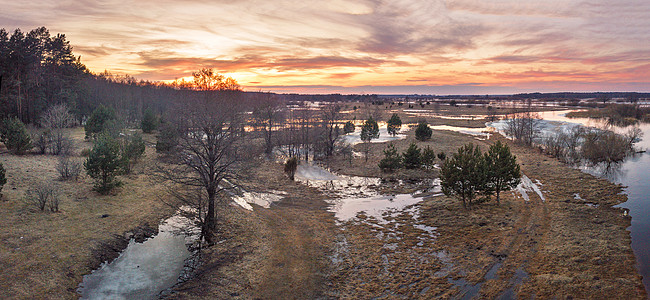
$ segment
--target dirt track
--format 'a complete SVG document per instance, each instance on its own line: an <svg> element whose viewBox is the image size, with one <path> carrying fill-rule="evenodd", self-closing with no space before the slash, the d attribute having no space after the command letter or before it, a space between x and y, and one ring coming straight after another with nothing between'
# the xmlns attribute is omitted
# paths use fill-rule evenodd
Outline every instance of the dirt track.
<svg viewBox="0 0 650 300"><path fill-rule="evenodd" d="M325 196L317 190L287 180L280 172L281 166L266 162L256 189L286 190L291 196L268 209L256 207L254 213L233 208L231 228L226 228L230 238L206 252L206 264L198 278L183 286L175 297L236 298L369 298L376 297L399 298L445 298L472 295L478 298L548 298L645 299L646 293L635 269L629 234L625 229L630 221L620 210L611 206L626 200L620 187L568 167L531 149L514 146L513 150L522 166L522 171L541 187L545 202L535 192L529 192L530 202L513 192L503 193L500 206L492 201L465 211L457 200L442 196L425 198L422 202L402 212L392 212L384 215L385 222L363 215L336 228L332 214L326 211ZM469 137L462 139L455 134L449 133L457 143L472 141ZM399 186L389 190L399 191ZM582 198L573 197L578 192Z"/></svg>

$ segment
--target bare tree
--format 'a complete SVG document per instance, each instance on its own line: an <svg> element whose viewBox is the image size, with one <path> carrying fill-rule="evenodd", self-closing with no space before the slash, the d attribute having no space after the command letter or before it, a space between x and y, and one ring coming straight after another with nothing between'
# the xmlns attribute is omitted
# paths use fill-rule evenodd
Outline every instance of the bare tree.
<svg viewBox="0 0 650 300"><path fill-rule="evenodd" d="M176 117L172 120L179 129L178 145L169 165L158 167L160 175L175 186L169 191L181 202L181 206L188 206L192 209L183 211L191 212L201 229L201 237L209 244L213 243L217 222L218 208L225 203L228 196L227 191L232 188L236 178L235 173L243 151L239 151L241 142L239 94L230 94L216 99L207 100L203 99L176 109ZM178 185L184 186L184 189L177 189Z"/></svg>
<svg viewBox="0 0 650 300"><path fill-rule="evenodd" d="M47 147L53 155L69 155L73 149L73 144L67 133L65 133L63 129L75 126L77 121L70 111L69 107L65 104L52 105L47 111L45 111L41 117L40 125L51 130Z"/></svg>
<svg viewBox="0 0 650 300"><path fill-rule="evenodd" d="M338 124L341 107L339 104L333 103L329 104L323 108L321 117L325 130L324 136L325 142L325 155L329 156L333 155L336 141L339 135L339 128Z"/></svg>
<svg viewBox="0 0 650 300"><path fill-rule="evenodd" d="M65 104L56 104L47 109L42 115L40 122L41 126L48 128L67 128L72 127L76 125L76 120L70 111L69 107Z"/></svg>
<svg viewBox="0 0 650 300"><path fill-rule="evenodd" d="M538 114L530 111L523 111L525 112L516 113L511 116L511 118L506 121L506 133L510 136L516 141L529 146L537 139L540 133L539 124L538 122L539 116Z"/></svg>
<svg viewBox="0 0 650 300"><path fill-rule="evenodd" d="M274 144L273 134L278 125L282 121L284 109L284 103L273 94L269 93L261 93L255 98L256 106L253 112L254 119L256 120L256 123L261 125L264 134L265 144L265 153L270 154L272 151Z"/></svg>

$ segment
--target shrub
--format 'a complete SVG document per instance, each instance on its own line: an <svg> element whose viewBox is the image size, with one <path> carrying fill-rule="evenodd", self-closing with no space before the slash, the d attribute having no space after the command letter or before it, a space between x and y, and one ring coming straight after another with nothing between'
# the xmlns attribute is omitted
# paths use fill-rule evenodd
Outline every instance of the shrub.
<svg viewBox="0 0 650 300"><path fill-rule="evenodd" d="M33 144L36 149L38 154L46 154L48 150L51 150L52 136L51 130L47 129L49 130L44 130L36 134L34 140Z"/></svg>
<svg viewBox="0 0 650 300"><path fill-rule="evenodd" d="M403 154L403 164L406 169L412 169L419 168L421 165L421 151L417 146L415 143L411 143L409 147Z"/></svg>
<svg viewBox="0 0 650 300"><path fill-rule="evenodd" d="M85 148L81 150L80 155L80 156L87 157L90 155L91 149L87 148Z"/></svg>
<svg viewBox="0 0 650 300"><path fill-rule="evenodd" d="M1 162L0 165L0 194L2 190L4 185L5 185L7 181L6 176L6 171L3 166ZM0 195L1 197L1 193Z"/></svg>
<svg viewBox="0 0 650 300"><path fill-rule="evenodd" d="M60 156L56 168L62 180L77 180L81 171L82 167L82 163L78 161L74 160L69 156L65 155Z"/></svg>
<svg viewBox="0 0 650 300"><path fill-rule="evenodd" d="M123 172L123 160L120 156L120 145L118 141L109 136L101 135L95 143L89 155L84 164L84 166L88 175L95 180L94 190L102 194L107 194L114 188L122 184L115 178Z"/></svg>
<svg viewBox="0 0 650 300"><path fill-rule="evenodd" d="M14 118L4 119L0 133L2 141L6 146L9 151L15 154L23 154L32 148L32 144L31 139L24 124L17 118L13 117Z"/></svg>
<svg viewBox="0 0 650 300"><path fill-rule="evenodd" d="M109 120L113 120L116 118L114 110L101 105L94 110L86 123L85 128L86 138L95 137L104 130L105 123Z"/></svg>
<svg viewBox="0 0 650 300"><path fill-rule="evenodd" d="M419 122L415 132L415 136L417 140L421 141L425 141L430 139L432 135L432 131L431 129L426 122L422 121L420 122Z"/></svg>
<svg viewBox="0 0 650 300"><path fill-rule="evenodd" d="M421 164L427 169L433 169L435 162L436 155L434 150L427 146L427 147L423 149L421 156Z"/></svg>
<svg viewBox="0 0 650 300"><path fill-rule="evenodd" d="M141 127L144 133L150 133L157 129L158 125L158 120L154 114L150 109L146 109L143 115L143 118L141 122Z"/></svg>
<svg viewBox="0 0 650 300"><path fill-rule="evenodd" d="M124 171L126 174L130 173L132 168L143 155L145 151L145 143L142 138L141 134L134 134L136 135L131 135L125 138L122 144L121 150L121 154L123 162Z"/></svg>
<svg viewBox="0 0 650 300"><path fill-rule="evenodd" d="M76 125L76 120L70 111L69 107L65 104L57 104L48 108L41 116L40 121L41 126L48 128L67 128L72 127Z"/></svg>
<svg viewBox="0 0 650 300"><path fill-rule="evenodd" d="M391 172L402 167L402 160L400 155L398 153L393 144L389 144L383 152L385 157L379 162L379 168L384 172Z"/></svg>
<svg viewBox="0 0 650 300"><path fill-rule="evenodd" d="M437 156L439 160L444 161L446 159L446 155L444 151L443 153L441 150L441 152L437 154Z"/></svg>
<svg viewBox="0 0 650 300"><path fill-rule="evenodd" d="M60 200L59 195L59 189L54 183L50 182L43 182L45 183L38 184L35 189L27 191L25 198L26 203L35 207L40 211L44 211L46 207L52 212L58 212Z"/></svg>
<svg viewBox="0 0 650 300"><path fill-rule="evenodd" d="M291 180L294 180L297 169L298 163L298 159L295 157L290 157L285 163L284 167L284 171L288 176Z"/></svg>

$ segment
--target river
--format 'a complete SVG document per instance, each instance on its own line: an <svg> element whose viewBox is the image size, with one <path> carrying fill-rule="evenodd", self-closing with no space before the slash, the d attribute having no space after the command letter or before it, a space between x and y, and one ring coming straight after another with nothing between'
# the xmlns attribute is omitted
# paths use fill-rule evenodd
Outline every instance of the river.
<svg viewBox="0 0 650 300"><path fill-rule="evenodd" d="M583 167L583 171L626 186L624 190L628 197L628 201L617 206L629 209L632 219L631 226L627 229L631 231L632 246L637 262L637 267L643 278L645 289L650 292L650 170L650 151L630 157L611 172L604 174L598 170ZM541 118L548 121L575 123L593 127L602 127L604 122L596 119L580 118L568 118L564 115L573 110L549 111L540 113ZM637 148L645 150L650 148L650 124L640 124L639 127L644 134L636 145ZM620 133L626 132L630 127L613 127L614 131Z"/></svg>

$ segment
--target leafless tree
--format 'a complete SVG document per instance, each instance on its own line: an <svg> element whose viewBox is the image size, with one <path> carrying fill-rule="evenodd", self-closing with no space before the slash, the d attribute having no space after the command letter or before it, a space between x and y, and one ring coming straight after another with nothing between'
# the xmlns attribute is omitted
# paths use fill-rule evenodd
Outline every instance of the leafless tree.
<svg viewBox="0 0 650 300"><path fill-rule="evenodd" d="M41 117L41 126L49 129L48 140L46 144L50 152L55 155L69 155L73 149L73 145L72 141L64 130L64 128L72 127L76 125L76 120L70 111L69 107L65 104L58 104L51 107L46 111L45 111Z"/></svg>
<svg viewBox="0 0 650 300"><path fill-rule="evenodd" d="M253 116L257 124L261 125L264 134L265 144L265 153L269 154L272 152L274 145L274 139L273 135L277 128L278 124L282 122L285 105L275 94L267 93L262 93L255 96L254 103L256 106L253 112Z"/></svg>
<svg viewBox="0 0 650 300"><path fill-rule="evenodd" d="M76 125L76 120L70 111L69 107L65 104L56 104L47 109L43 114L40 121L41 126L48 128L67 128L72 127Z"/></svg>
<svg viewBox="0 0 650 300"><path fill-rule="evenodd" d="M330 156L334 153L335 145L336 141L340 134L339 129L339 119L341 107L339 104L333 103L329 104L322 109L322 113L321 118L323 123L323 127L325 130L324 134L325 144L325 155Z"/></svg>
<svg viewBox="0 0 650 300"><path fill-rule="evenodd" d="M506 134L512 137L516 141L525 145L531 146L538 137L540 132L538 120L539 116L537 113L529 111L520 112L512 114L506 122Z"/></svg>
<svg viewBox="0 0 650 300"><path fill-rule="evenodd" d="M192 213L192 218L196 220L201 229L201 237L209 244L213 243L217 223L218 209L229 199L228 190L233 188L236 177L236 172L243 153L240 138L241 107L239 101L239 94L229 94L213 99L200 99L176 108L173 120L175 127L179 129L178 146L168 165L158 166L158 174L173 186L170 191L180 202L182 206L188 206L192 209L183 211Z"/></svg>

